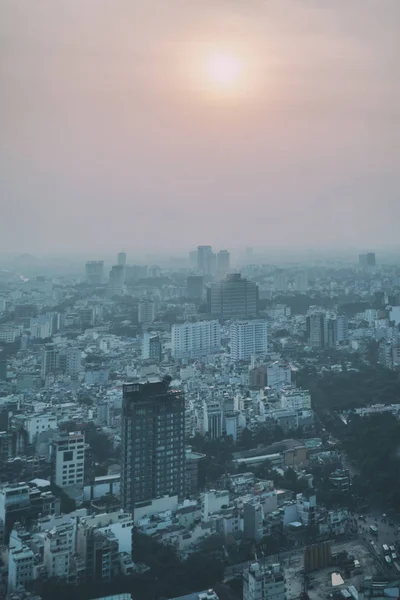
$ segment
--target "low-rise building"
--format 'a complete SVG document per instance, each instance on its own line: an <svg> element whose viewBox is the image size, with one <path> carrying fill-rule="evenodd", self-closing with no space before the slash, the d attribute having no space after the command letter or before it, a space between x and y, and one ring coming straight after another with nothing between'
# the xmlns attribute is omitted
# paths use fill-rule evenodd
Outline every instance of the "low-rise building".
<svg viewBox="0 0 400 600"><path fill-rule="evenodd" d="M22 547L10 549L9 555L8 572L8 593L14 592L24 587L34 579L34 554L30 548L26 546L20 546Z"/></svg>
<svg viewBox="0 0 400 600"><path fill-rule="evenodd" d="M249 568L244 570L243 575L243 600L286 600L285 578L283 572L279 563L269 565L265 565L256 562L251 564Z"/></svg>

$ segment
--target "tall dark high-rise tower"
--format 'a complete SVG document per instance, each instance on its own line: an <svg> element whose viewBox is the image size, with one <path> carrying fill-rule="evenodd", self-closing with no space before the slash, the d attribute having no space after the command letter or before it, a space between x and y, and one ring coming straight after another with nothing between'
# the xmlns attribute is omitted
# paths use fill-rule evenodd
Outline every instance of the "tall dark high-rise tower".
<svg viewBox="0 0 400 600"><path fill-rule="evenodd" d="M208 294L208 298L209 310L212 315L223 319L242 318L248 318L257 316L258 287L255 283L244 278L239 274L231 274L225 279L220 282L211 284Z"/></svg>
<svg viewBox="0 0 400 600"><path fill-rule="evenodd" d="M185 408L184 395L179 391L169 388L170 378L165 378L161 381L126 384L123 388L122 430L121 494L123 509L133 513L134 509L150 504L152 500L166 495L184 497L185 464Z"/></svg>

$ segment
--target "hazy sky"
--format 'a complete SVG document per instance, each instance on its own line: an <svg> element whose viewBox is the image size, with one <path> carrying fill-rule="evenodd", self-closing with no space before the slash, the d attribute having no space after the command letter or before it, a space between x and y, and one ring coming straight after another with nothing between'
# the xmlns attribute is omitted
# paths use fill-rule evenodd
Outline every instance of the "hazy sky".
<svg viewBox="0 0 400 600"><path fill-rule="evenodd" d="M0 251L42 252L87 251L91 258L121 248L150 250L182 248L211 243L217 247L272 245L356 245L373 248L374 244L399 243L400 203L400 0L0 0ZM243 66L236 86L222 96L205 75L204 62L215 52L234 56Z"/></svg>

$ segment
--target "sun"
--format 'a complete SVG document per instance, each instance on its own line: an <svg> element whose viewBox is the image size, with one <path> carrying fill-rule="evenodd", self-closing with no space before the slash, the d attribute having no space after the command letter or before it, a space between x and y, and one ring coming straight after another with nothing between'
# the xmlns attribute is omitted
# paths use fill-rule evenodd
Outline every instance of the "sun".
<svg viewBox="0 0 400 600"><path fill-rule="evenodd" d="M236 106L252 100L258 92L258 87L263 78L260 74L260 54L256 43L248 44L240 39L208 39L195 36L183 44L179 59L179 77L185 88L193 93L197 101L201 100L207 103L216 103L222 106Z"/></svg>
<svg viewBox="0 0 400 600"><path fill-rule="evenodd" d="M236 88L240 85L240 78L243 68L242 62L235 55L227 53L216 53L209 56L205 63L206 74L210 84L221 90L228 90Z"/></svg>

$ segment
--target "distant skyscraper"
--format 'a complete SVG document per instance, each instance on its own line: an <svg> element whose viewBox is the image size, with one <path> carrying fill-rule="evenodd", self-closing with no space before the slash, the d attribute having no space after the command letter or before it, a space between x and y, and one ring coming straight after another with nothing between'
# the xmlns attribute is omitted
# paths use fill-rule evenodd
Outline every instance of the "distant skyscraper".
<svg viewBox="0 0 400 600"><path fill-rule="evenodd" d="M201 276L192 275L187 277L187 292L186 294L188 299L193 300L201 300L203 296L204 288L204 278L205 277Z"/></svg>
<svg viewBox="0 0 400 600"><path fill-rule="evenodd" d="M99 285L103 283L103 279L104 261L88 261L85 266L86 281L90 285Z"/></svg>
<svg viewBox="0 0 400 600"><path fill-rule="evenodd" d="M46 344L42 350L41 371L41 376L43 380L49 375L59 373L60 369L60 353L58 348L53 344Z"/></svg>
<svg viewBox="0 0 400 600"><path fill-rule="evenodd" d="M116 292L119 292L123 290L125 281L125 267L123 264L113 265L110 271L109 280L109 284L110 288Z"/></svg>
<svg viewBox="0 0 400 600"><path fill-rule="evenodd" d="M206 355L220 350L221 346L221 338L220 325L218 320L203 320L205 321L190 322L172 325L171 338L171 346L172 356L176 358L187 358Z"/></svg>
<svg viewBox="0 0 400 600"><path fill-rule="evenodd" d="M197 268L200 274L210 276L214 274L216 265L216 257L212 250L212 246L198 246L197 253Z"/></svg>
<svg viewBox="0 0 400 600"><path fill-rule="evenodd" d="M124 252L119 252L117 258L117 264L120 265L125 266L127 261L127 254Z"/></svg>
<svg viewBox="0 0 400 600"><path fill-rule="evenodd" d="M212 402L208 404L206 402L203 407L204 413L205 427L208 434L210 438L215 439L222 437L223 425L223 412L221 407L218 402Z"/></svg>
<svg viewBox="0 0 400 600"><path fill-rule="evenodd" d="M328 347L333 348L344 344L347 340L348 326L347 320L345 316L340 315L338 316L334 315L332 316L327 316L325 322L325 346Z"/></svg>
<svg viewBox="0 0 400 600"><path fill-rule="evenodd" d="M254 320L236 321L231 325L230 332L230 339L231 357L233 361L248 360L254 355L265 355L268 349L267 340L267 320L255 319Z"/></svg>
<svg viewBox="0 0 400 600"><path fill-rule="evenodd" d="M139 280L148 277L148 266L136 265L127 265L125 268L125 282L128 284L135 284Z"/></svg>
<svg viewBox="0 0 400 600"><path fill-rule="evenodd" d="M310 345L315 348L322 348L326 346L325 338L326 334L325 325L326 317L325 312L321 311L315 311L307 316L307 337Z"/></svg>
<svg viewBox="0 0 400 600"><path fill-rule="evenodd" d="M226 250L221 250L218 252L217 259L217 271L220 276L225 276L228 274L230 267L230 255L228 251Z"/></svg>
<svg viewBox="0 0 400 600"><path fill-rule="evenodd" d="M155 318L155 305L153 300L148 298L144 298L139 302L138 313L138 320L139 324L149 324L153 322Z"/></svg>
<svg viewBox="0 0 400 600"><path fill-rule="evenodd" d="M360 267L365 268L370 268L375 267L376 263L376 257L375 253L371 252L367 252L369 253L364 253L359 255L359 263Z"/></svg>
<svg viewBox="0 0 400 600"><path fill-rule="evenodd" d="M84 329L89 328L93 326L95 322L95 311L93 306L88 306L83 308L79 311L80 321L81 328Z"/></svg>
<svg viewBox="0 0 400 600"><path fill-rule="evenodd" d="M149 332L145 332L143 336L142 353L142 358L145 360L153 360L156 362L160 362L162 358L162 345L161 338L157 335Z"/></svg>
<svg viewBox="0 0 400 600"><path fill-rule="evenodd" d="M66 374L72 378L77 378L81 370L81 352L80 348L75 347L71 347L66 350Z"/></svg>
<svg viewBox="0 0 400 600"><path fill-rule="evenodd" d="M315 348L333 348L345 344L347 339L348 325L346 317L327 312L321 310L317 310L310 313L307 317L307 337L311 346Z"/></svg>
<svg viewBox="0 0 400 600"><path fill-rule="evenodd" d="M184 395L180 392L169 388L170 377L162 381L130 384L124 385L123 392L121 443L122 451L121 474L121 497L123 509L133 513L136 507L150 504L152 500L166 495L177 496L182 499L184 495L185 467L185 444L184 440L185 422L185 404Z"/></svg>
<svg viewBox="0 0 400 600"><path fill-rule="evenodd" d="M211 284L208 294L209 308L212 315L225 319L254 317L257 315L258 287L255 283L241 277L241 274L230 274L227 278L220 282Z"/></svg>

